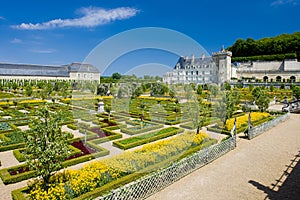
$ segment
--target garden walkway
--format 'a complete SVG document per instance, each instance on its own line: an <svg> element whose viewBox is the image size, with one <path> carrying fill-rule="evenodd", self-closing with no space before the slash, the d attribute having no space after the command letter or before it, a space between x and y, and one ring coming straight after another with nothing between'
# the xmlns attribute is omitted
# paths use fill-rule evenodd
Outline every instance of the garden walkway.
<svg viewBox="0 0 300 200"><path fill-rule="evenodd" d="M237 148L206 166L199 169L156 194L148 198L148 200L165 200L182 199L189 200L212 199L295 199L300 197L300 115L291 114L291 118L285 122L280 124L254 139L250 141L245 139L238 138Z"/></svg>

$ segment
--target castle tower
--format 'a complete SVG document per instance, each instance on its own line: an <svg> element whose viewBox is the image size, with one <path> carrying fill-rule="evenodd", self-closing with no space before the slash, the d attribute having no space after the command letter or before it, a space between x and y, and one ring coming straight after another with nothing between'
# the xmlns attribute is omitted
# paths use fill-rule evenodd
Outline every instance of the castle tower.
<svg viewBox="0 0 300 200"><path fill-rule="evenodd" d="M223 84L225 82L230 82L231 78L231 60L232 52L228 51L225 50L223 46L222 49L220 52L213 53L212 56L213 59L216 64L217 70L217 81L219 85Z"/></svg>

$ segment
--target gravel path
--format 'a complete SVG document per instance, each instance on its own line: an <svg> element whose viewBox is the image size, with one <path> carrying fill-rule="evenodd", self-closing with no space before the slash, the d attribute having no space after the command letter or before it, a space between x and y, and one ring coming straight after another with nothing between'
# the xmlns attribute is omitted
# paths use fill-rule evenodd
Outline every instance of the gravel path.
<svg viewBox="0 0 300 200"><path fill-rule="evenodd" d="M300 115L292 114L290 119L285 122L280 124L254 139L250 141L238 138L237 148L215 161L183 178L156 194L148 198L148 200L166 200L183 199L187 200L214 199L280 199L299 199L300 193L300 127Z"/></svg>

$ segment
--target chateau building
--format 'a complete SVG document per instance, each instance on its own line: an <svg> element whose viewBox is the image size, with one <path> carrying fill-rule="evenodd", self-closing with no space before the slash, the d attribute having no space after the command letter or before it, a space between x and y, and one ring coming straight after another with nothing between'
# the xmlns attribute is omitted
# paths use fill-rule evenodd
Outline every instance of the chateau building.
<svg viewBox="0 0 300 200"><path fill-rule="evenodd" d="M204 84L215 83L220 85L225 82L229 82L233 79L259 79L265 82L300 82L300 63L296 59L290 60L292 59L281 61L255 61L243 63L231 63L231 59L232 53L223 49L219 52L213 53L211 57L207 57L203 56L196 58L192 55L191 57L180 57L172 72L167 72L163 77L163 82L170 84L182 83L185 84L193 83L200 84Z"/></svg>
<svg viewBox="0 0 300 200"><path fill-rule="evenodd" d="M230 82L233 73L231 65L231 59L232 53L229 51L225 51L224 48L219 52L213 53L211 57L206 57L203 55L200 57L195 58L194 54L190 57L180 57L174 68L174 70L166 73L163 77L163 82L170 84L181 83L185 84L192 83L200 84L211 83L221 84L225 82Z"/></svg>
<svg viewBox="0 0 300 200"><path fill-rule="evenodd" d="M99 70L95 67L89 64L76 63L72 63L67 65L57 66L40 65L18 64L14 64L0 63L0 79L15 79L38 80L81 80L96 81L100 82L100 74Z"/></svg>

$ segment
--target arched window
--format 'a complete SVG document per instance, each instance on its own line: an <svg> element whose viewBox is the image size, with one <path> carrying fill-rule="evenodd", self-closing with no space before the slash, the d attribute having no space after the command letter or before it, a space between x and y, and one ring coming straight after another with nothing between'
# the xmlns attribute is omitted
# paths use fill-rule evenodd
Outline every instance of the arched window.
<svg viewBox="0 0 300 200"><path fill-rule="evenodd" d="M281 78L282 80L281 76L277 76L276 78L276 82L281 82Z"/></svg>
<svg viewBox="0 0 300 200"><path fill-rule="evenodd" d="M292 83L296 82L296 77L295 76L291 76L290 79L290 80Z"/></svg>
<svg viewBox="0 0 300 200"><path fill-rule="evenodd" d="M263 79L264 82L268 82L268 76L264 76Z"/></svg>

